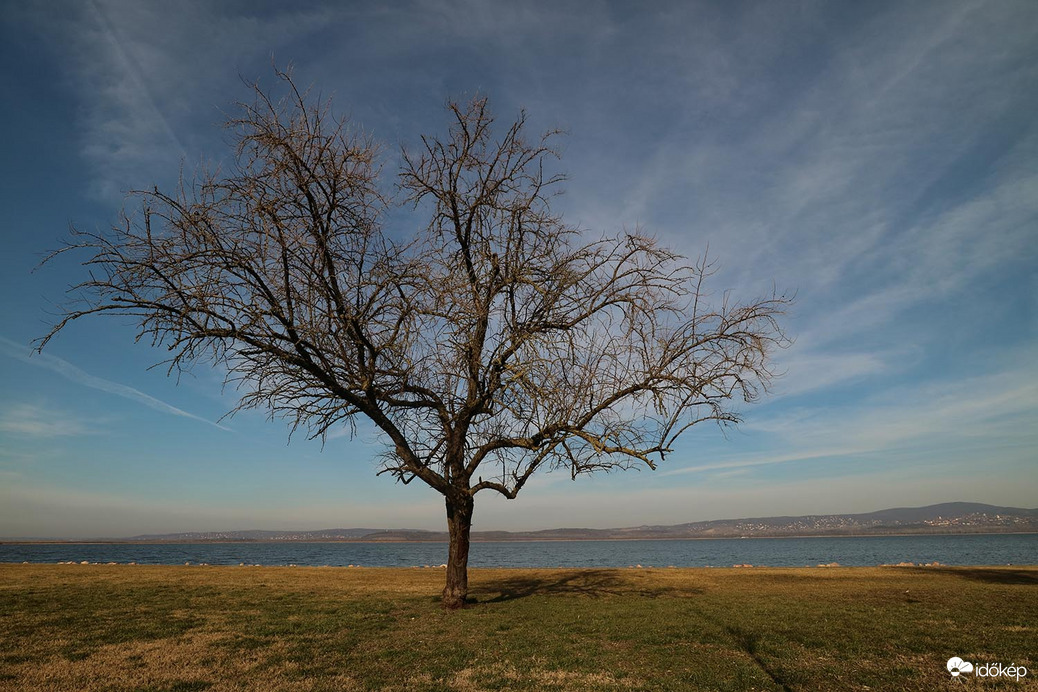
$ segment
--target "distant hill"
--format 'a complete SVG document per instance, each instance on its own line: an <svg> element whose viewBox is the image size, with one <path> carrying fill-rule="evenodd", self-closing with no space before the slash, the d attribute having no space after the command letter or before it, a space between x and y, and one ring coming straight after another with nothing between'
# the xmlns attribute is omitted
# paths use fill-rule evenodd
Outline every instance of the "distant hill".
<svg viewBox="0 0 1038 692"><path fill-rule="evenodd" d="M124 540L138 542L166 541L189 542L249 541L353 541L381 531L380 529L362 528L352 528L348 529L326 529L310 531L268 531L258 530L211 532L190 532L170 534L139 535Z"/></svg>
<svg viewBox="0 0 1038 692"><path fill-rule="evenodd" d="M861 514L815 515L750 518L696 522L682 524L605 529L563 528L525 532L491 531L473 531L472 541L668 539L755 537L835 536L909 534L1022 533L1038 532L1038 510L995 506L977 503L954 502L914 508L896 508ZM139 536L121 540L131 542L259 542L268 541L329 542L340 541L395 542L409 541L436 542L448 540L446 532L409 529L350 528L307 531L257 531L198 532Z"/></svg>

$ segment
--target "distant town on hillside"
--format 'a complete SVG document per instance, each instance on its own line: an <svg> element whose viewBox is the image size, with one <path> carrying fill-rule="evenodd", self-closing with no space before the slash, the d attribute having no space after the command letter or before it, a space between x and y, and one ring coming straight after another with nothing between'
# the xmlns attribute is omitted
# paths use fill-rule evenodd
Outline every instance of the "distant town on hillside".
<svg viewBox="0 0 1038 692"><path fill-rule="evenodd" d="M840 514L751 518L695 522L673 525L645 526L605 529L565 528L520 532L498 531L472 531L472 541L601 540L695 539L759 537L841 536L920 534L1007 533L1038 533L1038 510L995 506L985 504L958 502L915 508L896 508L861 514ZM348 541L375 542L439 542L448 540L446 532L410 529L350 528L303 531L224 531L142 535L126 538L97 540L119 542L325 542Z"/></svg>

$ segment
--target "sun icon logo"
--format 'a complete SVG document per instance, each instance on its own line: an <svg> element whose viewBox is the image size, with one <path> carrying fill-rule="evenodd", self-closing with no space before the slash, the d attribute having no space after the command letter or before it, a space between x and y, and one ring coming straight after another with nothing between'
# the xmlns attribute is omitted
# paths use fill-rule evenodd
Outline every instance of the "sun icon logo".
<svg viewBox="0 0 1038 692"><path fill-rule="evenodd" d="M947 662L946 667L953 677L957 677L962 673L969 673L973 672L973 666L969 661L964 661L958 657L952 657Z"/></svg>

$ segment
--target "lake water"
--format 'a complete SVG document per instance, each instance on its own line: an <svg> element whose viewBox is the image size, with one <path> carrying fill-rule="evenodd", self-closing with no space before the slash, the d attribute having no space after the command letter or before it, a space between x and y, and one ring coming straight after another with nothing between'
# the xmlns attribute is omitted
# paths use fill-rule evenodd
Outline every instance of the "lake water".
<svg viewBox="0 0 1038 692"><path fill-rule="evenodd" d="M871 566L903 562L972 565L1038 564L1038 534L1018 535L971 535L682 540L481 542L471 544L470 567L625 567L630 565L692 567L741 565L784 567L808 566L835 562L845 566ZM182 565L186 562L219 565L257 564L278 565L397 567L438 565L447 561L446 543L285 543L121 544L48 544L0 545L0 562L56 563L61 561Z"/></svg>

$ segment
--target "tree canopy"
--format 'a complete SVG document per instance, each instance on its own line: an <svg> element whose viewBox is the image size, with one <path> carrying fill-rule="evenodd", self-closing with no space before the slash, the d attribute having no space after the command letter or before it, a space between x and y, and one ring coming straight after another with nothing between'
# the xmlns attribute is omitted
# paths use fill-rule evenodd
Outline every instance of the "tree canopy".
<svg viewBox="0 0 1038 692"><path fill-rule="evenodd" d="M203 171L174 191L138 190L115 226L107 232L74 231L66 250L87 250L90 275L70 293L74 299L39 348L71 321L88 315L110 313L135 317L141 337L169 350L171 371L204 363L224 369L241 394L237 407L264 409L317 437L366 417L387 441L381 469L407 484L417 478L445 496L451 540L444 604L456 608L466 599L468 542L474 495L486 489L512 499L538 470L565 469L572 475L644 464L655 469L681 433L702 421L737 422L736 400L751 401L766 390L772 375L769 358L785 338L778 321L789 301L779 294L737 303L726 292L715 305L703 288L712 270L707 260L691 262L636 231L592 238L565 223L550 205L563 177L553 173L555 131L530 140L524 112L499 132L485 96L447 104L450 125L443 137L423 136L420 146L405 150L395 184L384 174L380 146L278 71L285 98L258 86L229 126L237 145L230 169ZM388 210L397 204L411 210L418 230L402 238L387 229Z"/></svg>

